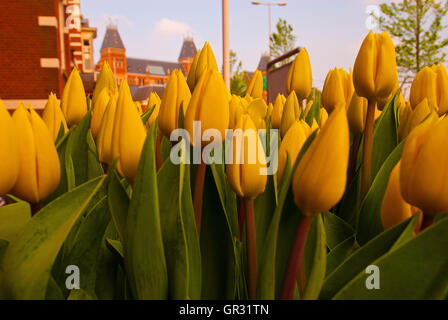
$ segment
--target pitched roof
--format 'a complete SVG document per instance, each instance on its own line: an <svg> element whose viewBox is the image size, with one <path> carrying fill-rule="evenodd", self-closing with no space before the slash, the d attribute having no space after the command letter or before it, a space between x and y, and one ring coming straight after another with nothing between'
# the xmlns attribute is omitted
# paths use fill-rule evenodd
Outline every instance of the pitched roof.
<svg viewBox="0 0 448 320"><path fill-rule="evenodd" d="M151 92L155 92L162 98L165 87L162 85L148 85L146 86L141 86L137 88L136 89L132 96L134 101L144 101L148 99Z"/></svg>
<svg viewBox="0 0 448 320"><path fill-rule="evenodd" d="M105 49L106 48L110 48L125 49L125 48L119 33L117 27L112 25L108 25L106 31L101 48L101 50Z"/></svg>
<svg viewBox="0 0 448 320"><path fill-rule="evenodd" d="M131 58L127 57L127 73L142 74L150 73L148 74L163 76L168 75L175 69L179 69L184 72L182 65L176 62L170 62L154 60L143 59L135 58Z"/></svg>
<svg viewBox="0 0 448 320"><path fill-rule="evenodd" d="M86 93L93 93L96 83L94 76L94 73L81 73L80 75L83 83L84 89Z"/></svg>
<svg viewBox="0 0 448 320"><path fill-rule="evenodd" d="M183 43L180 54L178 60L185 58L194 58L197 52L197 49L192 38L185 38L183 42Z"/></svg>
<svg viewBox="0 0 448 320"><path fill-rule="evenodd" d="M267 54L262 54L262 55L259 62L257 69L261 71L266 71L267 69L267 64L269 60L269 55Z"/></svg>

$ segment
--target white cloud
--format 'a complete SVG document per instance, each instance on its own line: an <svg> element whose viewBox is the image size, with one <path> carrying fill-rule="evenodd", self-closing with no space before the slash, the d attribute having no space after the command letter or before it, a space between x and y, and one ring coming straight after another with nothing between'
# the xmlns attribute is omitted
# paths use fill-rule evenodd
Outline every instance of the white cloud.
<svg viewBox="0 0 448 320"><path fill-rule="evenodd" d="M192 35L195 33L193 28L186 23L179 21L175 21L167 18L163 18L156 23L153 33L156 36L177 36L182 35L180 36Z"/></svg>

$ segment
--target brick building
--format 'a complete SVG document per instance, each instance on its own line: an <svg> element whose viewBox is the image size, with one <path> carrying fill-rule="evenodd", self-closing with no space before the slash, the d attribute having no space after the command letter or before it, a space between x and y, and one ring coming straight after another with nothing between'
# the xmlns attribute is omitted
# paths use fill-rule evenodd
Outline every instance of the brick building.
<svg viewBox="0 0 448 320"><path fill-rule="evenodd" d="M177 62L173 62L127 57L125 47L120 35L117 27L113 25L109 25L106 30L100 51L100 59L96 67L96 71L99 72L104 61L108 62L111 68L114 73L118 83L124 80L128 82L135 101L139 101L145 104L151 91L156 91L159 95L163 94L163 89L171 73L175 69L179 69L187 76L197 50L192 38L188 37L184 39Z"/></svg>
<svg viewBox="0 0 448 320"><path fill-rule="evenodd" d="M93 72L93 40L96 36L96 29L89 27L88 20L82 18L80 10L80 0L16 0L12 1L0 1L0 97L8 108L14 109L20 101L31 104L38 109L44 106L50 92L54 92L60 97L67 78L74 66L84 73Z"/></svg>

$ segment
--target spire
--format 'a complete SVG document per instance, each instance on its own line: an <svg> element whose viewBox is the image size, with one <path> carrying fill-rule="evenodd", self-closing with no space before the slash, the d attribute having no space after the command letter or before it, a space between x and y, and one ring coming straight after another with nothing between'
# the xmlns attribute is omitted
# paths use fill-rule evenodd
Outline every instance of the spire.
<svg viewBox="0 0 448 320"><path fill-rule="evenodd" d="M197 49L191 36L186 36L183 41L183 43L180 54L178 60L180 61L181 59L190 58L194 58L197 52Z"/></svg>
<svg viewBox="0 0 448 320"><path fill-rule="evenodd" d="M120 36L117 26L113 24L109 24L107 27L106 31L101 48L101 50L108 48L110 48L125 49L124 45Z"/></svg>

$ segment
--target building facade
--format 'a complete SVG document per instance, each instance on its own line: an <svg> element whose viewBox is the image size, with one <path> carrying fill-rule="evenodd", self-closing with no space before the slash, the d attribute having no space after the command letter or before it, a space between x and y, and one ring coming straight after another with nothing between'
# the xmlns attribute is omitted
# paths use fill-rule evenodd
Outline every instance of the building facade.
<svg viewBox="0 0 448 320"><path fill-rule="evenodd" d="M60 97L66 81L73 67L77 67L82 72L93 72L93 40L96 36L96 29L89 27L88 21L82 18L79 0L16 0L14 1L0 1L0 63L0 97L9 109L14 109L21 101L32 104L37 109L43 108L50 92L54 92Z"/></svg>

